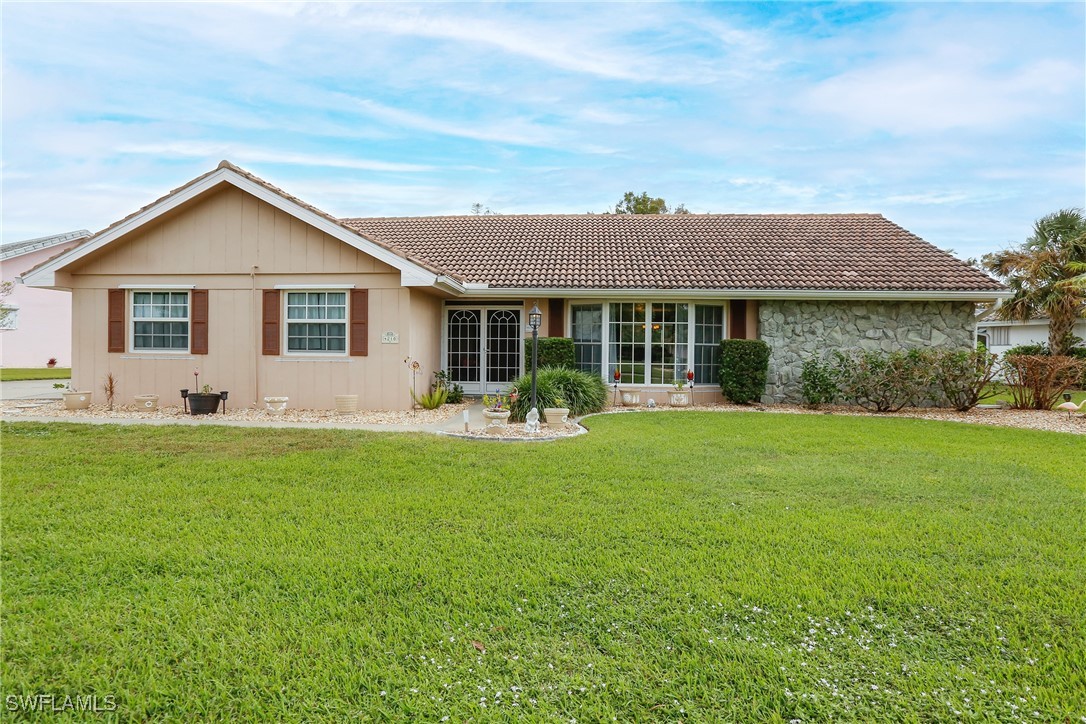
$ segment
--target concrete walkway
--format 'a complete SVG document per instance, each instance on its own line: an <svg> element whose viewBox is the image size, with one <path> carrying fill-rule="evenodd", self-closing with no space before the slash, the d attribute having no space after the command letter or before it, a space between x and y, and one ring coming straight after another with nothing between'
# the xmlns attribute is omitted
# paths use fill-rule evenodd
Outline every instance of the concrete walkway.
<svg viewBox="0 0 1086 724"><path fill-rule="evenodd" d="M0 400L41 399L61 399L60 391L53 388L53 383L68 383L68 379L51 379L49 380L31 380L9 381L0 382Z"/></svg>

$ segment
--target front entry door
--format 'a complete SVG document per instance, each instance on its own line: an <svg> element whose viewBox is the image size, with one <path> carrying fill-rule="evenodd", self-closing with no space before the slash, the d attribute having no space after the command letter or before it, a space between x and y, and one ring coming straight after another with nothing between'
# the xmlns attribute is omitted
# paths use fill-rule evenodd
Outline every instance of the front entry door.
<svg viewBox="0 0 1086 724"><path fill-rule="evenodd" d="M447 308L446 313L446 347L445 368L452 382L461 385L468 394L492 393L498 389L506 390L522 371L522 334L520 309L479 307L475 308Z"/></svg>

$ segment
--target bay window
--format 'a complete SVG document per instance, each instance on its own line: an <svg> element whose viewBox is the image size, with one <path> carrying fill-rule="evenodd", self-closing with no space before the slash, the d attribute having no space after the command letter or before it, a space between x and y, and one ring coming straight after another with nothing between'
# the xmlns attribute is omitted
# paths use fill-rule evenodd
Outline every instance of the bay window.
<svg viewBox="0 0 1086 724"><path fill-rule="evenodd" d="M570 305L570 332L573 339L577 368L597 374L610 381L615 370L620 371L622 384L668 385L685 378L689 369L694 371L696 384L717 385L719 343L726 336L724 303L711 304L643 301Z"/></svg>

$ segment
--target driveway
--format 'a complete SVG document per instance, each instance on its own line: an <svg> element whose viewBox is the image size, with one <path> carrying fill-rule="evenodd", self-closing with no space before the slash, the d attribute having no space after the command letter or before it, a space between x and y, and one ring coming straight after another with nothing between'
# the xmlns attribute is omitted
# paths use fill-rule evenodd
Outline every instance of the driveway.
<svg viewBox="0 0 1086 724"><path fill-rule="evenodd" d="M61 399L60 391L53 388L53 384L59 382L67 384L67 380L56 379L54 380L41 380L7 381L0 383L0 400L39 399Z"/></svg>

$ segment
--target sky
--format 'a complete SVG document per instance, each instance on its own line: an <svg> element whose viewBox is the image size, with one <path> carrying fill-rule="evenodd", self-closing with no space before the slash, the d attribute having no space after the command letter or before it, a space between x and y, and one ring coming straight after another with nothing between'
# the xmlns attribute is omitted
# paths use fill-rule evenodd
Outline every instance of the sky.
<svg viewBox="0 0 1086 724"><path fill-rule="evenodd" d="M82 228L97 231L227 159L336 216L466 214L476 202L498 213L585 213L611 209L626 191L647 192L697 213L879 213L960 257L976 256L1025 240L1035 219L1063 207L1086 207L1086 3L983 3L832 4L784 3L409 4L19 3L2 2L2 238L6 242Z"/></svg>

